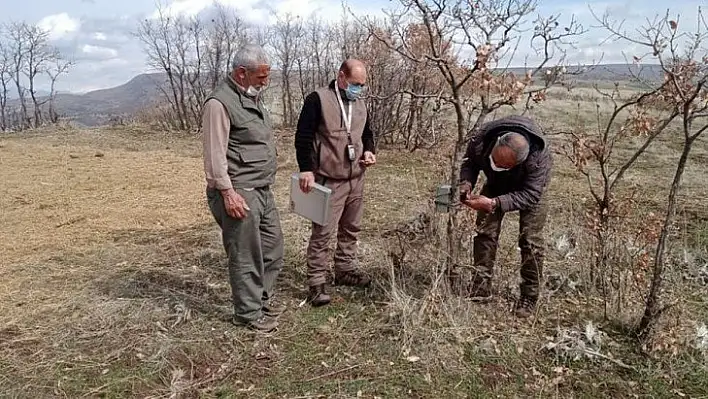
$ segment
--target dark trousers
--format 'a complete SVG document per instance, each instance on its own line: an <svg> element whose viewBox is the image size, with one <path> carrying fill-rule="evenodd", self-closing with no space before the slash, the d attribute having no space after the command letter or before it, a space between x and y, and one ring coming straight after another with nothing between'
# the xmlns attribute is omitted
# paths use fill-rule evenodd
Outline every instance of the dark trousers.
<svg viewBox="0 0 708 399"><path fill-rule="evenodd" d="M537 298L539 294L539 282L543 274L543 264L545 253L545 245L543 233L547 217L547 204L544 196L541 200L533 209L520 211L520 229L518 239L518 244L521 251L521 264L520 273L522 281L520 285L521 295ZM498 209L492 213L478 211L476 219L476 235L474 239L473 250L474 263L473 278L478 283L492 278L503 217L504 213ZM482 195L494 197L485 186L482 191Z"/></svg>
<svg viewBox="0 0 708 399"><path fill-rule="evenodd" d="M208 202L212 214L222 230L223 245L228 256L228 269L234 309L234 317L242 321L256 320L262 316L263 302L271 299L277 278L283 266L284 243L279 215L272 190L266 188L249 190L235 189L243 197L250 208L245 218L237 219L230 217L226 212L223 197L219 191L214 189L207 189Z"/></svg>

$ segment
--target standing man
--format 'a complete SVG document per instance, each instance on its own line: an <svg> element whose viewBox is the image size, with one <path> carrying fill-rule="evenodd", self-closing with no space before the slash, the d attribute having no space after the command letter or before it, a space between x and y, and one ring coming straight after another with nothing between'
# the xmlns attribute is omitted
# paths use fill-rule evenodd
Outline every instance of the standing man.
<svg viewBox="0 0 708 399"><path fill-rule="evenodd" d="M223 245L228 256L228 266L234 309L234 323L262 332L274 331L277 326L276 317L285 309L272 301L275 282L283 264L283 238L279 216L271 187L275 179L277 158L271 119L261 97L261 91L267 84L270 71L269 58L260 46L246 45L235 55L230 75L210 94L205 103L203 113L203 144L208 203L212 214L222 230Z"/></svg>
<svg viewBox="0 0 708 399"><path fill-rule="evenodd" d="M548 186L553 161L549 147L536 123L527 117L509 116L487 123L469 144L460 171L460 190L461 200L464 204L477 211L476 224L477 234L474 239L473 252L474 264L471 294L473 300L486 300L492 297L492 286L491 282L503 215L509 212L520 211L519 246L521 250L521 270L520 299L516 306L516 314L520 317L532 316L539 294L539 280L542 276L545 245L543 234L547 213L545 193ZM486 175L487 181L479 196L471 193L481 170Z"/></svg>
<svg viewBox="0 0 708 399"><path fill-rule="evenodd" d="M369 119L366 105L360 96L368 78L365 66L360 60L348 59L340 67L337 78L326 87L319 88L306 97L298 122L295 138L296 154L300 172L300 188L305 192L309 192L315 182L324 185L332 190L330 215L326 225L312 224L312 231L307 251L309 302L314 306L327 305L331 299L326 288L329 271L327 254L330 240L336 231L337 244L334 260L334 284L363 287L370 283L370 279L356 265L357 243L363 211L364 175L366 168L376 163L374 137L369 125Z"/></svg>

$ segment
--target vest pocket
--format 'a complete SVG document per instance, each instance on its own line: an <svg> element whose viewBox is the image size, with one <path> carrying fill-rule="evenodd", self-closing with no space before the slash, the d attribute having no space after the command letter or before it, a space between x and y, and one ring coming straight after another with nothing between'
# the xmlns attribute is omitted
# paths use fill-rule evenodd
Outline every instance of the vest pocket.
<svg viewBox="0 0 708 399"><path fill-rule="evenodd" d="M271 154L270 150L266 148L256 148L252 149L247 149L239 152L239 158L241 162L246 164L257 163L266 161L270 161Z"/></svg>

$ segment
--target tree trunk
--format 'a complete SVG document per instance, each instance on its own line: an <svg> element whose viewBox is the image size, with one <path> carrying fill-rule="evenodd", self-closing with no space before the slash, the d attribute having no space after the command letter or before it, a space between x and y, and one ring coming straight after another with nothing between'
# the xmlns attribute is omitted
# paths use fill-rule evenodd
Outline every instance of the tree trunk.
<svg viewBox="0 0 708 399"><path fill-rule="evenodd" d="M665 218L659 238L656 250L653 268L653 274L650 289L646 299L646 305L645 310L637 331L640 336L648 332L656 320L657 316L661 313L660 302L660 295L663 283L665 250L670 227L673 222L676 205L677 195L680 189L680 184L685 167L694 141L696 137L691 137L686 139L670 190Z"/></svg>

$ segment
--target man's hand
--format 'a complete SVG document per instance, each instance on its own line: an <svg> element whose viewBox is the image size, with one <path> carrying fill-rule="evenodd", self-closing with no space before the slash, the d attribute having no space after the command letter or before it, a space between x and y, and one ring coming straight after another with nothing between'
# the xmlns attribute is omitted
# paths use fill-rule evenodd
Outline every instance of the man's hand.
<svg viewBox="0 0 708 399"><path fill-rule="evenodd" d="M224 203L227 214L233 218L240 219L244 218L250 209L247 204L244 198L239 194L232 188L231 189L223 190L221 191L224 201Z"/></svg>
<svg viewBox="0 0 708 399"><path fill-rule="evenodd" d="M468 199L470 194L472 190L472 186L470 182L466 181L462 181L459 186L459 189L460 201L464 203Z"/></svg>
<svg viewBox="0 0 708 399"><path fill-rule="evenodd" d="M315 182L314 172L301 172L299 176L299 185L301 190L306 193L310 192Z"/></svg>
<svg viewBox="0 0 708 399"><path fill-rule="evenodd" d="M485 196L479 195L471 195L473 196L468 196L468 200L462 202L472 209L479 210L490 213L495 209L496 201Z"/></svg>
<svg viewBox="0 0 708 399"><path fill-rule="evenodd" d="M371 152L369 151L365 151L363 155L363 160L362 158L359 162L365 167L371 166L375 164L376 163L376 159L375 155Z"/></svg>

